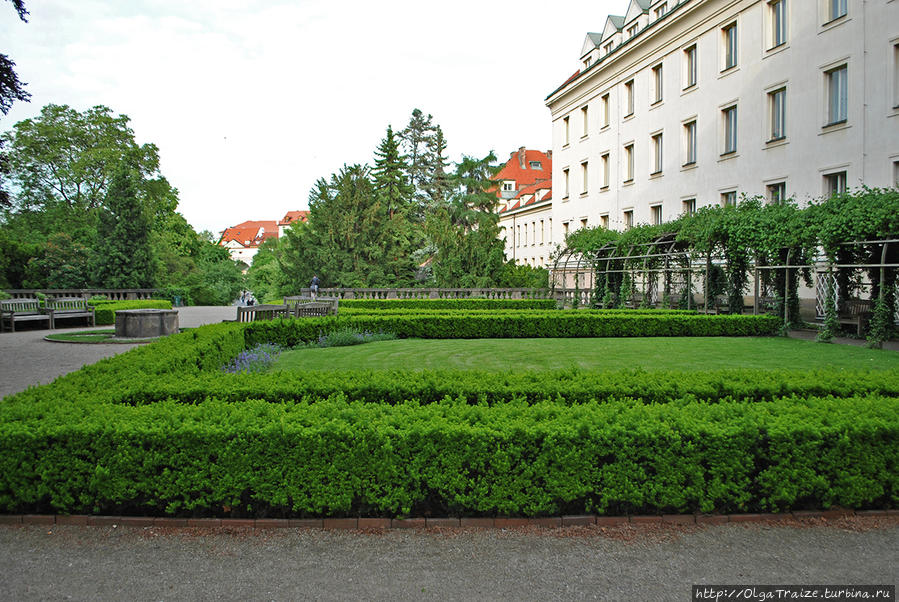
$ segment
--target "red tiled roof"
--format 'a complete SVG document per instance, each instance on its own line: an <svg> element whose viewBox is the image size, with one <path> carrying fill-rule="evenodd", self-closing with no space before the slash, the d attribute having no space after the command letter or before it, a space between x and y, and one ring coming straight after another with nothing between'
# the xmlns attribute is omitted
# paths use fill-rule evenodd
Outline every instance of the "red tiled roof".
<svg viewBox="0 0 899 602"><path fill-rule="evenodd" d="M545 189L552 190L552 183L551 179L537 182L521 189L518 194L515 198L520 198L524 195L532 194L536 195L536 191Z"/></svg>
<svg viewBox="0 0 899 602"><path fill-rule="evenodd" d="M222 233L220 244L230 241L234 241L246 247L255 247L260 245L265 239L273 237L278 238L278 228L277 223L273 220L266 220L264 221L247 221L230 228L225 229Z"/></svg>
<svg viewBox="0 0 899 602"><path fill-rule="evenodd" d="M519 151L515 151L506 163L492 179L498 182L505 180L514 180L517 191L529 186L540 180L551 181L552 173L552 159L544 152L536 150L525 150L524 168L522 168L519 158ZM530 169L530 163L535 161L541 163L541 169ZM500 186L494 189L497 196L501 196Z"/></svg>
<svg viewBox="0 0 899 602"><path fill-rule="evenodd" d="M279 226L283 225L287 225L296 221L305 222L308 220L309 211L288 211L282 219L278 223Z"/></svg>

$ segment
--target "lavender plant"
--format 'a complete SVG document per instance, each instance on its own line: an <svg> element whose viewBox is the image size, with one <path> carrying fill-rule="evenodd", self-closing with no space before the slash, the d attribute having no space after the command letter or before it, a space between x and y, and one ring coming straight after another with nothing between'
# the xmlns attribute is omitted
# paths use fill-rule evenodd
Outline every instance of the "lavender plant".
<svg viewBox="0 0 899 602"><path fill-rule="evenodd" d="M379 341L392 340L396 339L396 335L392 333L375 332L367 331L360 331L347 327L327 334L319 336L317 343L318 347L328 347L347 346Z"/></svg>
<svg viewBox="0 0 899 602"><path fill-rule="evenodd" d="M223 371L229 373L257 373L267 371L275 361L281 352L281 347L270 343L258 344L251 349L242 351L238 356L222 367Z"/></svg>

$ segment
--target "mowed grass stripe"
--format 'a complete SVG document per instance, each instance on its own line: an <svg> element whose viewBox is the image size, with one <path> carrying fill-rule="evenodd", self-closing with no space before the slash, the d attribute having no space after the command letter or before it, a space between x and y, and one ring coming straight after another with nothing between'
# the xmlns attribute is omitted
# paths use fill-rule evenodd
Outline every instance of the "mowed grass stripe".
<svg viewBox="0 0 899 602"><path fill-rule="evenodd" d="M634 338L446 339L407 339L366 344L348 347L299 349L283 352L273 369L280 370L478 369L491 371L564 369L574 367L589 370L643 369L648 370L699 370L736 368L808 370L817 369L847 370L870 369L899 370L899 353L842 345L829 345L794 339L757 337L736 338L716 337L648 337Z"/></svg>

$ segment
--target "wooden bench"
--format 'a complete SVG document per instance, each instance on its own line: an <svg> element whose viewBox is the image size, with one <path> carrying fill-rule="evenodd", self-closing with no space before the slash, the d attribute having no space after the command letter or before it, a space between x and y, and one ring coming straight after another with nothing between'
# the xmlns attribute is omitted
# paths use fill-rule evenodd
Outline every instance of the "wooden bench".
<svg viewBox="0 0 899 602"><path fill-rule="evenodd" d="M287 305L292 307L292 315L295 317L320 317L338 314L339 299L335 297L321 297L299 296L292 297L285 297L284 301Z"/></svg>
<svg viewBox="0 0 899 602"><path fill-rule="evenodd" d="M285 305L263 304L243 307L241 306L237 307L237 322L250 322L262 320L270 320L281 317L289 317L291 314L289 306Z"/></svg>
<svg viewBox="0 0 899 602"><path fill-rule="evenodd" d="M78 318L82 318L86 319L90 326L95 326L95 308L87 303L87 300L81 297L60 297L56 298L48 298L44 310L50 314L50 329L56 328L56 321L60 319Z"/></svg>
<svg viewBox="0 0 899 602"><path fill-rule="evenodd" d="M847 324L856 325L857 337L862 337L866 326L872 315L873 311L873 300L848 299L844 305L839 308L838 317L839 324Z"/></svg>
<svg viewBox="0 0 899 602"><path fill-rule="evenodd" d="M22 298L14 299L0 300L0 332L6 329L8 323L11 332L15 332L15 324L18 322L35 321L47 321L48 327L52 327L52 319L51 315L43 310L40 306L39 300L35 298Z"/></svg>

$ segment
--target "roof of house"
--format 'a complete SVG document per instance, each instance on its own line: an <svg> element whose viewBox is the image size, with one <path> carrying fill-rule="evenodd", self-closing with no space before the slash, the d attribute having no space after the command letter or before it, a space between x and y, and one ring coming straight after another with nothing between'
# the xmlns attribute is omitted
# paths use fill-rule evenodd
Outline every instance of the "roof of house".
<svg viewBox="0 0 899 602"><path fill-rule="evenodd" d="M543 202L552 199L552 180L539 181L527 187L522 188L514 198L510 200L508 205L500 210L499 213L510 211L531 205L539 202ZM540 190L546 190L548 191L543 197L538 200L536 193ZM525 196L530 196L528 200L524 200Z"/></svg>
<svg viewBox="0 0 899 602"><path fill-rule="evenodd" d="M287 225L296 221L305 222L308 220L309 211L288 211L282 219L278 222L278 226Z"/></svg>
<svg viewBox="0 0 899 602"><path fill-rule="evenodd" d="M273 220L266 220L262 221L247 221L232 227L226 228L222 233L220 244L229 241L233 241L245 247L257 247L267 238L278 237L278 224Z"/></svg>
<svg viewBox="0 0 899 602"><path fill-rule="evenodd" d="M520 161L520 151L513 152L511 157L493 178L495 181L512 180L516 181L516 189L520 190L539 181L551 181L552 175L552 157L543 151L533 150L525 150L524 165ZM542 165L539 170L531 167L531 162L538 162ZM501 196L499 188L496 189L497 196Z"/></svg>

